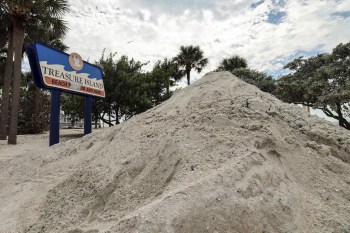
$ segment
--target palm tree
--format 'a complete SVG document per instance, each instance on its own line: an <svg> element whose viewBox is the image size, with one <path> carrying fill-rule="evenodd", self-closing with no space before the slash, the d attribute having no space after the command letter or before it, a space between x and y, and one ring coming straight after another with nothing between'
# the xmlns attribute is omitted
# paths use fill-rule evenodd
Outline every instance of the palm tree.
<svg viewBox="0 0 350 233"><path fill-rule="evenodd" d="M218 68L217 67L217 71L227 71L231 72L236 69L241 68L246 68L248 67L246 59L243 58L236 55L232 56L233 57L223 59Z"/></svg>
<svg viewBox="0 0 350 233"><path fill-rule="evenodd" d="M65 51L69 48L63 43L62 39L68 29L66 22L61 19L56 17L52 17L51 15L47 15L39 18L30 18L27 24L26 29L27 32L25 38L25 43L31 43L35 41L40 41L62 51Z"/></svg>
<svg viewBox="0 0 350 233"><path fill-rule="evenodd" d="M189 46L181 46L180 49L180 53L172 60L174 61L181 67L183 67L185 72L186 72L188 85L190 85L190 73L193 67L199 74L201 72L203 68L207 65L208 61L208 59L203 57L203 52L200 48L199 46L195 46L191 45Z"/></svg>
<svg viewBox="0 0 350 233"><path fill-rule="evenodd" d="M21 64L25 32L28 33L27 29L29 24L33 19L37 23L41 22L47 29L54 28L58 22L63 22L60 18L68 9L67 0L4 0L1 7L8 16L8 17L13 29L12 40L9 36L9 44L8 51L14 50L13 72L12 77L13 84L12 91L11 112L8 143L11 144L16 144L17 140L17 129L18 113L20 93L21 73ZM7 121L7 117L2 118L2 124ZM9 95L9 93L3 93L3 95ZM5 72L8 72L7 68ZM13 44L11 45L11 40ZM4 128L6 127L0 126Z"/></svg>

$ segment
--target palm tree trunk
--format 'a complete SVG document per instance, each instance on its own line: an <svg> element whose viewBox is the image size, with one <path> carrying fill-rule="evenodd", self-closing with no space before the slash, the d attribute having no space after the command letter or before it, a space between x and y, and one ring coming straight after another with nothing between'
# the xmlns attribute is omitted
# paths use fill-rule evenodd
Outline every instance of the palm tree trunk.
<svg viewBox="0 0 350 233"><path fill-rule="evenodd" d="M187 82L189 86L190 84L190 70L186 70L187 78Z"/></svg>
<svg viewBox="0 0 350 233"><path fill-rule="evenodd" d="M7 134L8 123L9 113L9 103L10 89L13 70L13 33L12 28L8 28L8 38L9 42L8 45L6 62L4 80L4 86L2 92L2 99L0 121L0 140L6 140Z"/></svg>
<svg viewBox="0 0 350 233"><path fill-rule="evenodd" d="M13 22L15 55L14 65L13 78L13 89L12 87L13 93L11 107L11 115L10 120L9 133L8 144L17 144L17 131L18 115L20 96L21 73L22 52L24 40L24 24L23 20L14 17Z"/></svg>

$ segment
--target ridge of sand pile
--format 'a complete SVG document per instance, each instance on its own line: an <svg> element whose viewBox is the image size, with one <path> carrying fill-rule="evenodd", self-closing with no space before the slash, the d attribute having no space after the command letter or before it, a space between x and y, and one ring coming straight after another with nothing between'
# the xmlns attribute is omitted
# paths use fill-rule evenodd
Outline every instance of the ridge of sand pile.
<svg viewBox="0 0 350 233"><path fill-rule="evenodd" d="M43 148L9 159L0 167L1 195L1 220L7 219L2 226L1 232L117 232L314 232L350 232L350 141L349 132L317 117L307 115L301 108L283 103L271 95L263 92L251 85L245 83L226 71L208 74L190 86L179 91L168 101L115 127L55 146L49 149Z"/></svg>

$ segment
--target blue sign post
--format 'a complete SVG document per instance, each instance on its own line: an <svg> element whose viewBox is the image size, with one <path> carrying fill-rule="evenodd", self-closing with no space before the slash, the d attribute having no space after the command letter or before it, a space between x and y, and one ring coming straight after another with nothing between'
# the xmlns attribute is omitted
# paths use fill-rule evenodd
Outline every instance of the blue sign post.
<svg viewBox="0 0 350 233"><path fill-rule="evenodd" d="M84 112L84 134L88 134L91 133L92 129L92 98L91 96L87 96L85 99Z"/></svg>
<svg viewBox="0 0 350 233"><path fill-rule="evenodd" d="M49 144L50 146L55 144L59 143L59 139L60 119L60 98L61 92L58 90L51 90L51 94L50 113L50 133Z"/></svg>
<svg viewBox="0 0 350 233"><path fill-rule="evenodd" d="M59 130L60 108L60 97L61 91L74 94L85 96L84 119L84 134L88 134L91 133L92 121L92 96L104 98L105 94L102 71L99 67L82 60L81 56L77 53L67 54L42 43L38 42L26 45L26 50L33 75L35 84L39 87L49 89L51 90L50 126L50 146L59 143Z"/></svg>

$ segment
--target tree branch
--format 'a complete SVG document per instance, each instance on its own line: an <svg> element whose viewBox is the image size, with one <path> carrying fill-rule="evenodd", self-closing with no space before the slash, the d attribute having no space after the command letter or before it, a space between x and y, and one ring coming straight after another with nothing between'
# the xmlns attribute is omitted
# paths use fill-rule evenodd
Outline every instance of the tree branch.
<svg viewBox="0 0 350 233"><path fill-rule="evenodd" d="M321 109L326 115L327 116L333 118L339 121L339 126L340 126L348 130L350 130L350 124L343 116L341 110L341 104L339 103L336 104L337 108L337 112L338 116L332 113L333 112L326 107L318 108Z"/></svg>

